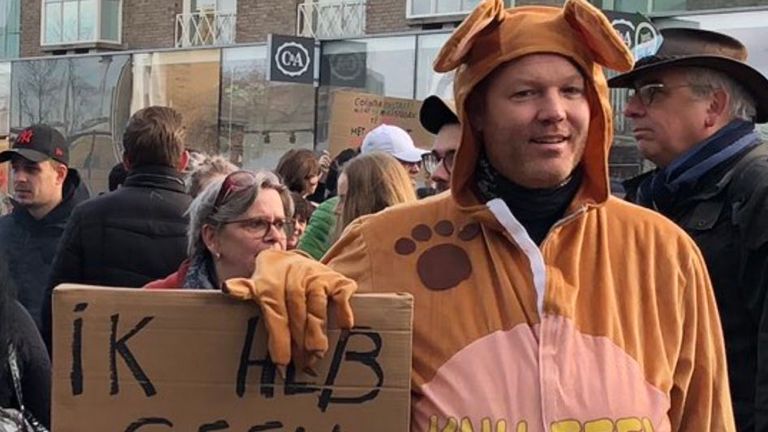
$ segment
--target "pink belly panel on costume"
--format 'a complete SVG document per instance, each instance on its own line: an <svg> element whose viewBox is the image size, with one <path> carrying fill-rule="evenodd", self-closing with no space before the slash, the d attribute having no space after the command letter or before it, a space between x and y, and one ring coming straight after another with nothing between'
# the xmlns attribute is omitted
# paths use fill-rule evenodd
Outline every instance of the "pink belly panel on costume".
<svg viewBox="0 0 768 432"><path fill-rule="evenodd" d="M412 432L667 432L671 429L668 418L669 400L667 395L647 382L638 363L606 337L593 336L580 333L570 320L559 316L547 315L540 325L521 324L507 331L496 331L465 347L442 366L432 380L421 387L422 395L413 401Z"/></svg>

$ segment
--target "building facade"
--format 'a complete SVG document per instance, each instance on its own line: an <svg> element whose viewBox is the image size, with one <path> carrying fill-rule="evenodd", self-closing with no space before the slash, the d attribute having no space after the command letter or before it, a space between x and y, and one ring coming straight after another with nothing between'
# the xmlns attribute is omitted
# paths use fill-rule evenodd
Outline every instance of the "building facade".
<svg viewBox="0 0 768 432"><path fill-rule="evenodd" d="M292 147L323 149L331 147L332 103L337 92L352 92L418 101L431 94L452 96L452 76L434 73L431 64L448 35L479 0L13 0L0 0L0 60L0 100L0 137L33 123L46 122L60 129L70 140L73 165L80 169L95 192L105 190L108 170L120 159L122 130L130 114L147 105L170 105L185 114L190 148L229 155L230 159L246 168L273 168L281 153ZM768 36L768 0L593 0L602 9L631 12L640 11L652 17L657 26L693 26L726 32L743 40L752 51L751 63L768 73L768 55L760 45ZM273 82L268 79L269 54L266 42L270 33L315 37L319 63L314 84ZM620 112L625 100L624 92L614 92L616 138L611 157L612 175L621 179L638 173L644 168ZM561 4L561 0L508 0L507 4ZM360 134L371 125L361 125Z"/></svg>

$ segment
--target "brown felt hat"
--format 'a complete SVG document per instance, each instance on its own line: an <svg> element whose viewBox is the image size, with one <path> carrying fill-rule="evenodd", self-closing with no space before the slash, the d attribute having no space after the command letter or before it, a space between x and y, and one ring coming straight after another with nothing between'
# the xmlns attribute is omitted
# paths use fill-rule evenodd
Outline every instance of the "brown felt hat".
<svg viewBox="0 0 768 432"><path fill-rule="evenodd" d="M629 88L634 86L635 81L648 73L671 67L698 67L712 69L724 73L746 89L748 93L754 97L757 107L756 122L761 123L768 121L768 80L757 70L745 63L748 53L746 47L735 38L719 33L705 30L688 28L670 28L661 30L663 41L659 51L654 55L638 59L631 71L615 76L608 81L609 86L615 88Z"/></svg>

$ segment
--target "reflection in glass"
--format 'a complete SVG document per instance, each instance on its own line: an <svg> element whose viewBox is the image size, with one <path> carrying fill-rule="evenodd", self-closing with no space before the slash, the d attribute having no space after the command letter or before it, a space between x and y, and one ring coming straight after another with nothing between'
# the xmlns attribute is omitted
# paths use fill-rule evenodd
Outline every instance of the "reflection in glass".
<svg viewBox="0 0 768 432"><path fill-rule="evenodd" d="M647 13L651 11L650 3L648 2L652 0L615 0L614 2L613 9L617 11L632 12L636 12Z"/></svg>
<svg viewBox="0 0 768 432"><path fill-rule="evenodd" d="M80 7L78 39L80 41L91 41L96 39L95 35L96 21L96 13L97 5L95 0L84 0L79 2Z"/></svg>
<svg viewBox="0 0 768 432"><path fill-rule="evenodd" d="M73 2L63 2L62 25L63 30L62 37L62 42L72 42L77 40L78 34L78 2Z"/></svg>
<svg viewBox="0 0 768 432"><path fill-rule="evenodd" d="M46 44L51 44L60 42L62 40L61 19L61 3L47 3L45 6L45 31L44 40Z"/></svg>
<svg viewBox="0 0 768 432"><path fill-rule="evenodd" d="M53 59L16 61L12 64L10 122L12 132L35 123L46 123L58 129L66 136L70 146L71 167L78 169L93 193L106 190L108 173L112 166L121 159L122 152L120 139L127 120L130 92L124 90L131 83L130 55L102 55L94 56Z"/></svg>
<svg viewBox="0 0 768 432"><path fill-rule="evenodd" d="M654 0L652 4L653 4L653 12L686 11L684 10L688 9L686 0Z"/></svg>
<svg viewBox="0 0 768 432"><path fill-rule="evenodd" d="M252 47L230 48L222 50L222 79L219 151L227 155L231 161L248 169L274 169L280 157L290 148L314 148L314 132L315 90L312 85L271 82L266 81L267 51L265 45Z"/></svg>
<svg viewBox="0 0 768 432"><path fill-rule="evenodd" d="M414 94L415 36L398 36L326 42L323 47L323 61L328 61L328 57L340 54L358 53L363 59L355 63L366 66L365 83L361 86L357 86L370 93L403 98L412 98Z"/></svg>
<svg viewBox="0 0 768 432"><path fill-rule="evenodd" d="M441 14L448 13L453 13L461 11L461 0L437 0L437 8L436 12Z"/></svg>
<svg viewBox="0 0 768 432"><path fill-rule="evenodd" d="M0 0L0 58L14 58L19 56L20 14L20 0Z"/></svg>
<svg viewBox="0 0 768 432"><path fill-rule="evenodd" d="M337 90L348 90L394 97L413 99L415 94L414 78L416 71L416 36L396 36L394 37L379 37L350 40L324 42L321 62L323 73L327 76L321 78L321 86L318 91L316 140L318 148L328 148L328 125L330 118L330 105L332 93Z"/></svg>
<svg viewBox="0 0 768 432"><path fill-rule="evenodd" d="M9 135L9 108L11 88L11 62L4 62L0 64L0 136L5 136Z"/></svg>
<svg viewBox="0 0 768 432"><path fill-rule="evenodd" d="M217 153L220 68L220 50L216 49L134 54L133 93L130 113L151 105L161 105L173 107L183 115L186 128L186 142L188 148L209 153Z"/></svg>
<svg viewBox="0 0 768 432"><path fill-rule="evenodd" d="M451 99L453 98L453 73L446 74L434 72L432 65L442 46L451 34L449 33L438 33L440 34L424 35L419 36L417 41L418 47L418 62L416 70L416 98L421 100L432 94Z"/></svg>
<svg viewBox="0 0 768 432"><path fill-rule="evenodd" d="M465 11L470 11L474 9L480 2L480 0L462 0L462 10ZM509 6L510 1L505 1L505 5Z"/></svg>
<svg viewBox="0 0 768 432"><path fill-rule="evenodd" d="M411 0L411 11L410 11L412 15L425 15L431 13L431 0Z"/></svg>
<svg viewBox="0 0 768 432"><path fill-rule="evenodd" d="M119 33L120 27L119 23L120 17L120 12L119 8L120 4L119 0L103 0L101 6L101 33L100 37L102 40L118 42L120 40Z"/></svg>

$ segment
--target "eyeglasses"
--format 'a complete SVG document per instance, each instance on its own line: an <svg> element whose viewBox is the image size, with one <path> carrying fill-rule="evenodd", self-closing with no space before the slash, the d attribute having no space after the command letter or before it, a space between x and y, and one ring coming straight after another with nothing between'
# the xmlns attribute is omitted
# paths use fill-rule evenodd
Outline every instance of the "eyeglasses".
<svg viewBox="0 0 768 432"><path fill-rule="evenodd" d="M248 234L260 239L263 239L271 231L273 226L277 231L277 232L289 238L293 234L295 227L294 222L290 220L279 219L271 220L261 217L254 217L245 219L226 221L221 223L221 225L235 224L239 224Z"/></svg>
<svg viewBox="0 0 768 432"><path fill-rule="evenodd" d="M669 86L662 83L649 83L636 88L630 88L628 92L628 99L631 99L637 96L642 104L647 107L653 103L657 95L677 89L686 87L699 88L711 88L711 86L704 84L684 84L672 86Z"/></svg>
<svg viewBox="0 0 768 432"><path fill-rule="evenodd" d="M455 150L448 150L443 157L434 151L423 156L422 160L424 168L430 175L437 171L441 162L449 175L453 168L454 160L456 152Z"/></svg>
<svg viewBox="0 0 768 432"><path fill-rule="evenodd" d="M422 161L415 162L403 161L399 160L402 166L406 168L406 169L410 169L415 167L420 169L422 165Z"/></svg>
<svg viewBox="0 0 768 432"><path fill-rule="evenodd" d="M256 179L254 174L249 171L240 170L231 173L226 176L220 188L213 205L212 215L216 214L221 205L225 204L231 197L238 193L248 190L256 184Z"/></svg>

